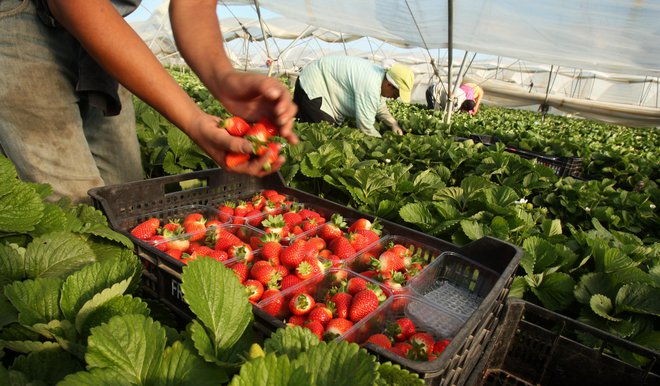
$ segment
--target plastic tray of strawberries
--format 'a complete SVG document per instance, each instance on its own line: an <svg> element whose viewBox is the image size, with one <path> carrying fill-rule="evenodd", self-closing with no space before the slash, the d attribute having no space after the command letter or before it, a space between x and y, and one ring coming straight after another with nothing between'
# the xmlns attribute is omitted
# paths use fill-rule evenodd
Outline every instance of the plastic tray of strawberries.
<svg viewBox="0 0 660 386"><path fill-rule="evenodd" d="M213 207L205 205L186 205L154 212L147 212L143 214L130 217L123 222L123 227L119 231L125 233L135 242L153 245L164 240L176 238L187 233L200 233L213 226L219 226L229 222L230 218L221 215L219 211Z"/></svg>
<svg viewBox="0 0 660 386"><path fill-rule="evenodd" d="M414 371L421 372L426 372L430 369L441 366L443 360L442 354L464 323L459 317L451 312L440 308L425 299L414 294L394 294L377 310L356 324L345 334L338 339L359 344L387 361L400 364Z"/></svg>
<svg viewBox="0 0 660 386"><path fill-rule="evenodd" d="M463 321L467 320L479 306L487 294L492 290L500 275L483 265L456 252L446 251L408 282L408 289L414 293L425 298L439 307L455 314Z"/></svg>
<svg viewBox="0 0 660 386"><path fill-rule="evenodd" d="M275 329L285 324L290 325L298 325L309 328L318 335L321 339L330 340L342 335L351 327L383 304L393 294L381 284L344 268L331 268L324 272L281 291L276 291L270 296L264 296L257 306L262 312L255 315L261 318L263 323ZM311 316L315 308L320 308L321 305L330 308L332 315L324 321ZM323 327L323 331L317 331L314 327L309 325L312 320L318 321ZM301 309L299 304L307 304L310 309ZM309 296L305 299L299 298L301 296Z"/></svg>
<svg viewBox="0 0 660 386"><path fill-rule="evenodd" d="M440 248L402 236L391 234L381 239L345 262L344 267L383 283L394 292L399 292L404 290L410 280L421 272L431 263L439 257L444 251Z"/></svg>

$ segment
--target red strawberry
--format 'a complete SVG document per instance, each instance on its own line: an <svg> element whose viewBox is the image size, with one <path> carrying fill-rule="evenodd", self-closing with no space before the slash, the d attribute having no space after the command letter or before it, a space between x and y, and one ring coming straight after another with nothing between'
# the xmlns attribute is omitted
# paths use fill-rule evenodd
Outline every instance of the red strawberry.
<svg viewBox="0 0 660 386"><path fill-rule="evenodd" d="M280 294L280 290L274 288L270 288L265 290L262 296L262 299L259 304L262 309L269 314L277 318L281 318L284 308L284 298Z"/></svg>
<svg viewBox="0 0 660 386"><path fill-rule="evenodd" d="M237 116L233 116L228 118L221 122L222 123L221 127L227 130L232 136L243 137L251 126L243 119Z"/></svg>
<svg viewBox="0 0 660 386"><path fill-rule="evenodd" d="M408 358L408 354L413 347L412 346L409 342L397 342L393 346L391 351L401 356Z"/></svg>
<svg viewBox="0 0 660 386"><path fill-rule="evenodd" d="M262 258L272 263L272 265L280 265L280 254L283 248L279 241L278 235L268 234L263 236L261 240L264 243L261 247L261 252Z"/></svg>
<svg viewBox="0 0 660 386"><path fill-rule="evenodd" d="M241 200L236 203L236 205L234 209L234 217L245 217L248 212L252 209L245 200Z"/></svg>
<svg viewBox="0 0 660 386"><path fill-rule="evenodd" d="M268 149L267 145L268 141L271 136L268 132L264 125L259 123L255 123L249 128L245 134L245 138L249 140L253 145L254 153L258 155L263 155Z"/></svg>
<svg viewBox="0 0 660 386"><path fill-rule="evenodd" d="M393 272L399 271L404 269L404 264L403 260L396 254L390 250L386 250L379 256L378 260L373 260L374 268L382 273Z"/></svg>
<svg viewBox="0 0 660 386"><path fill-rule="evenodd" d="M260 226L263 219L263 215L261 211L257 209L253 209L249 211L248 211L245 216L247 224L252 225L250 226L258 227Z"/></svg>
<svg viewBox="0 0 660 386"><path fill-rule="evenodd" d="M293 315L288 318L288 319L286 323L290 326L304 326L305 323L307 319L305 316L301 315Z"/></svg>
<svg viewBox="0 0 660 386"><path fill-rule="evenodd" d="M270 288L274 287L281 278L276 269L276 268L271 265L267 262L262 260L255 263L250 270L250 277L254 278Z"/></svg>
<svg viewBox="0 0 660 386"><path fill-rule="evenodd" d="M266 233L270 233L278 235L280 238L284 238L288 236L288 228L282 216L283 215L269 215L266 220L262 220L262 225Z"/></svg>
<svg viewBox="0 0 660 386"><path fill-rule="evenodd" d="M369 245L376 242L380 240L380 235L372 230L360 229L355 231L355 232L364 236L365 236L366 240L368 244Z"/></svg>
<svg viewBox="0 0 660 386"><path fill-rule="evenodd" d="M254 209L261 211L267 200L261 193L255 193L250 200L252 204Z"/></svg>
<svg viewBox="0 0 660 386"><path fill-rule="evenodd" d="M326 326L325 332L323 336L324 340L328 341L333 340L342 335L346 333L354 324L352 321L342 318L336 318L329 320Z"/></svg>
<svg viewBox="0 0 660 386"><path fill-rule="evenodd" d="M230 267L228 268L233 269L235 273L240 282L243 283L245 282L248 276L248 267L245 263L241 262L237 262Z"/></svg>
<svg viewBox="0 0 660 386"><path fill-rule="evenodd" d="M329 243L330 241L343 235L343 229L347 226L342 216L335 212L331 217L331 221L326 223L320 228L318 232L318 236L322 238Z"/></svg>
<svg viewBox="0 0 660 386"><path fill-rule="evenodd" d="M166 253L167 254L176 259L181 259L183 255L183 251L182 250L174 249L170 249L172 250L167 250Z"/></svg>
<svg viewBox="0 0 660 386"><path fill-rule="evenodd" d="M254 256L252 249L249 244L241 243L242 244L234 245L230 246L226 251L229 259L240 259L248 263L252 261Z"/></svg>
<svg viewBox="0 0 660 386"><path fill-rule="evenodd" d="M235 153L231 152L226 152L224 161L227 168L233 168L237 166L245 163L249 161L250 157L250 154Z"/></svg>
<svg viewBox="0 0 660 386"><path fill-rule="evenodd" d="M278 193L267 196L269 197L268 198L268 201L274 204L283 204L287 199L285 195Z"/></svg>
<svg viewBox="0 0 660 386"><path fill-rule="evenodd" d="M343 260L347 259L355 255L356 251L347 238L342 236L340 236L333 239L329 242L328 247L333 253Z"/></svg>
<svg viewBox="0 0 660 386"><path fill-rule="evenodd" d="M131 230L131 234L137 238L141 240L147 240L151 238L156 235L157 231L160 226L160 220L157 218L151 218L139 224Z"/></svg>
<svg viewBox="0 0 660 386"><path fill-rule="evenodd" d="M174 220L170 220L167 224L164 224L162 228L162 232L165 233L165 231L169 232L168 235L178 235L182 233L182 226L178 221Z"/></svg>
<svg viewBox="0 0 660 386"><path fill-rule="evenodd" d="M162 242L166 239L161 235L154 235L154 236L145 241L147 241L158 249L162 251L166 251L167 249L166 243Z"/></svg>
<svg viewBox="0 0 660 386"><path fill-rule="evenodd" d="M296 269L298 265L302 262L305 256L305 247L306 241L301 239L295 240L292 244L282 249L280 256L280 262L285 266L291 269Z"/></svg>
<svg viewBox="0 0 660 386"><path fill-rule="evenodd" d="M371 229L372 225L371 221L365 218L359 218L349 226L348 231L349 232L354 232L360 229L364 229L368 230Z"/></svg>
<svg viewBox="0 0 660 386"><path fill-rule="evenodd" d="M318 237L312 237L307 240L307 244L314 247L318 252L319 252L326 248L327 244L322 238Z"/></svg>
<svg viewBox="0 0 660 386"><path fill-rule="evenodd" d="M302 262L299 263L295 270L295 275L299 277L302 280L306 280L322 272L323 271L323 267L318 258L314 257L305 257Z"/></svg>
<svg viewBox="0 0 660 386"><path fill-rule="evenodd" d="M194 213L187 216L183 223L184 228L186 233L193 233L188 240L195 241L203 239L206 235L206 223L207 221L201 213Z"/></svg>
<svg viewBox="0 0 660 386"><path fill-rule="evenodd" d="M269 199L271 196L279 194L279 192L275 190L271 189L264 189L266 190L261 191L261 195L262 195L267 199Z"/></svg>
<svg viewBox="0 0 660 386"><path fill-rule="evenodd" d="M248 298L250 302L254 303L258 302L261 298L263 294L264 290L263 283L253 279L249 279L244 282L244 285L248 294L249 298Z"/></svg>
<svg viewBox="0 0 660 386"><path fill-rule="evenodd" d="M218 209L221 213L219 217L221 221L225 222L229 221L230 216L233 216L235 204L231 202L225 202L225 203L221 205Z"/></svg>
<svg viewBox="0 0 660 386"><path fill-rule="evenodd" d="M370 244L366 236L362 234L355 232L353 233L349 233L346 237L349 242L356 252L364 249Z"/></svg>
<svg viewBox="0 0 660 386"><path fill-rule="evenodd" d="M214 248L217 250L221 250L225 251L231 247L231 246L244 244L243 242L239 237L223 228L221 228L216 231L215 238L216 239Z"/></svg>
<svg viewBox="0 0 660 386"><path fill-rule="evenodd" d="M295 275L290 274L285 276L284 276L280 284L280 290L284 290L293 286L301 282L302 280Z"/></svg>
<svg viewBox="0 0 660 386"><path fill-rule="evenodd" d="M315 320L314 320L306 322L303 326L303 328L307 328L308 329L321 340L323 340L324 327L321 323Z"/></svg>
<svg viewBox="0 0 660 386"><path fill-rule="evenodd" d="M377 333L370 336L369 337L365 343L373 343L382 347L388 349L392 347L392 343L390 339L387 335L381 333Z"/></svg>
<svg viewBox="0 0 660 386"><path fill-rule="evenodd" d="M171 241L166 241L167 249L169 250L173 249L180 250L185 252L189 248L190 244L190 240L183 238L177 238L179 239L169 240Z"/></svg>
<svg viewBox="0 0 660 386"><path fill-rule="evenodd" d="M287 225L291 228L292 228L297 225L300 225L303 221L302 217L297 213L295 212L290 211L283 214L283 219Z"/></svg>
<svg viewBox="0 0 660 386"><path fill-rule="evenodd" d="M317 303L315 308L307 315L307 320L316 320L320 322L324 327L327 325L328 321L333 318L333 310L324 304L320 303Z"/></svg>
<svg viewBox="0 0 660 386"><path fill-rule="evenodd" d="M272 164L276 162L280 156L280 152L282 145L277 142L271 141L267 143L266 149L270 151L268 159L262 166L263 170L268 171L272 170Z"/></svg>
<svg viewBox="0 0 660 386"><path fill-rule="evenodd" d="M417 332L410 337L409 341L412 345L415 353L419 359L425 359L429 356L427 355L432 352L435 342L433 338L430 334L423 332Z"/></svg>
<svg viewBox="0 0 660 386"><path fill-rule="evenodd" d="M314 307L316 303L314 298L309 294L304 292L292 297L289 303L289 309L293 315L306 315L311 312Z"/></svg>
<svg viewBox="0 0 660 386"><path fill-rule="evenodd" d="M400 342L408 340L411 336L415 334L416 332L415 326L411 319L405 317L397 319L393 324L392 322L387 328L388 333L392 336L395 340Z"/></svg>
<svg viewBox="0 0 660 386"><path fill-rule="evenodd" d="M365 279L355 276L348 280L347 285L347 291L352 295L354 295L363 290L367 288L367 282Z"/></svg>
<svg viewBox="0 0 660 386"><path fill-rule="evenodd" d="M351 306L353 296L346 292L339 292L331 297L331 301L334 305L335 310L337 318L348 318L350 306Z"/></svg>
<svg viewBox="0 0 660 386"><path fill-rule="evenodd" d="M371 289L366 289L361 291L354 295L349 312L349 319L354 322L359 321L372 312L378 308L379 304L379 300L377 296Z"/></svg>
<svg viewBox="0 0 660 386"><path fill-rule="evenodd" d="M448 339L441 339L443 340L436 341L433 346L432 353L432 354L436 356L436 357L440 355L449 344L451 341Z"/></svg>
<svg viewBox="0 0 660 386"><path fill-rule="evenodd" d="M272 123L266 117L262 117L258 122L259 123L265 127L270 136L274 136L278 135L279 131L276 126Z"/></svg>

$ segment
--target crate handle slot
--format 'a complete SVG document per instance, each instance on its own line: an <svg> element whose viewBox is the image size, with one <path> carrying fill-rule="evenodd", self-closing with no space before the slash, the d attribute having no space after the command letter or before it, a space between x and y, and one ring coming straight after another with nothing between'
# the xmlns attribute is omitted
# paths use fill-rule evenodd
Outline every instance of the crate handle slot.
<svg viewBox="0 0 660 386"><path fill-rule="evenodd" d="M208 178L190 178L163 184L163 193L166 195L179 194L177 193L192 191L197 189L201 189L206 190L209 183Z"/></svg>

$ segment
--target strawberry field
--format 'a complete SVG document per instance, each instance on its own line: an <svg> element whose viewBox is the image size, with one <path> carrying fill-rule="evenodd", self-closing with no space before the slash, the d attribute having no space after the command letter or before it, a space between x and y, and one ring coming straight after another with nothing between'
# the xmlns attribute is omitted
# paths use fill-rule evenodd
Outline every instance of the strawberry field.
<svg viewBox="0 0 660 386"><path fill-rule="evenodd" d="M476 117L456 115L451 125L443 123L441 115L418 105L389 104L405 134L399 137L385 131L383 138L366 137L350 125L335 127L325 124L296 124L300 144L282 148L288 161L280 172L289 186L377 218L373 224L363 218L343 217L322 206L297 206L295 198L269 189L234 202L215 202L218 212L188 208L183 212L169 212L130 223L130 238L112 228L102 212L90 206L46 201L50 187L20 182L10 161L0 157L0 341L0 378L11 384L112 385L228 384L233 385L352 385L425 384L414 370L436 362L464 321L458 311L433 326L423 324L438 305L414 301L400 289L409 283L415 291L429 291L423 274L452 271L472 273L476 264L452 253L440 260L437 246L412 241L375 223L398 224L462 247L488 236L519 246L524 252L508 296L521 298L647 349L660 351L660 227L656 205L660 202L660 136L656 130L613 126L591 121L483 106ZM173 176L217 167L189 138L137 99L136 112L146 176ZM186 321L140 286L142 267L133 250L134 242L145 242L147 252L167 255L176 264L167 269L181 271L178 292L192 318ZM512 148L553 156L582 158L582 174L560 179L550 167L510 152ZM228 115L196 78L184 72L171 72L204 110L224 118ZM647 358L579 334L575 339L636 367L649 365ZM499 275L477 264L478 280L471 282L483 291L493 286ZM266 334L255 319L256 309L264 312L279 329ZM411 305L424 310L424 318L404 318L400 310ZM489 145L469 139L472 134L496 136L500 142ZM375 352L359 348L368 341L379 347Z"/></svg>

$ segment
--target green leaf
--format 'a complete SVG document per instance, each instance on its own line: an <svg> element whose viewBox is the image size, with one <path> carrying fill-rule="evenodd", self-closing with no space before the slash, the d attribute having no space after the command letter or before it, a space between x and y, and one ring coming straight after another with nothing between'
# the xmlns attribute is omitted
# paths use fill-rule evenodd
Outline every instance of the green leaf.
<svg viewBox="0 0 660 386"><path fill-rule="evenodd" d="M575 297L577 301L583 304L589 304L592 296L596 294L602 294L610 298L614 298L616 294L616 290L611 281L611 277L607 274L596 272L591 272L580 277L580 280L575 289Z"/></svg>
<svg viewBox="0 0 660 386"><path fill-rule="evenodd" d="M223 364L219 358L219 354L214 345L213 340L209 333L199 321L193 319L188 326L189 334L199 355L208 362L212 362L221 366Z"/></svg>
<svg viewBox="0 0 660 386"><path fill-rule="evenodd" d="M122 296L116 296L111 298L107 301L97 306L87 315L78 328L82 336L87 336L91 328L107 322L115 316L121 315L138 314L146 317L150 315L150 311L147 304L140 298L134 297L130 295L124 295Z"/></svg>
<svg viewBox="0 0 660 386"><path fill-rule="evenodd" d="M44 206L43 199L35 192L34 188L29 185L16 180L3 180L0 184L0 232L4 232L13 233L13 232L24 233L32 231L41 219L44 213Z"/></svg>
<svg viewBox="0 0 660 386"><path fill-rule="evenodd" d="M540 284L536 287L531 288L532 291L541 301L544 307L553 310L561 310L565 309L573 302L575 298L573 294L575 283L574 279L570 275L560 272L556 272L545 276Z"/></svg>
<svg viewBox="0 0 660 386"><path fill-rule="evenodd" d="M543 233L546 237L550 237L563 234L562 233L561 220L557 219L553 219L551 220L547 219L542 222Z"/></svg>
<svg viewBox="0 0 660 386"><path fill-rule="evenodd" d="M89 369L104 368L112 370L119 379L124 379L135 384L143 384L158 372L166 343L165 331L158 322L154 322L151 318L147 318L142 315L126 315L113 318L107 323L92 329L92 333L88 339L88 350L85 357Z"/></svg>
<svg viewBox="0 0 660 386"><path fill-rule="evenodd" d="M629 311L637 313L660 316L660 288L644 283L632 283L624 285L620 288L616 296L615 301L617 312L625 311Z"/></svg>
<svg viewBox="0 0 660 386"><path fill-rule="evenodd" d="M18 353L29 354L29 353L60 348L61 346L60 344L49 341L42 342L40 341L32 341L26 340L22 341L14 340L2 340L2 345L3 347Z"/></svg>
<svg viewBox="0 0 660 386"><path fill-rule="evenodd" d="M257 385L264 386L303 386L314 385L310 381L310 376L298 365L292 363L286 355L278 356L272 353L246 363L241 368L239 374L233 377L230 386L253 386Z"/></svg>
<svg viewBox="0 0 660 386"><path fill-rule="evenodd" d="M509 297L522 299L525 293L529 288L526 280L521 276L515 276L508 294Z"/></svg>
<svg viewBox="0 0 660 386"><path fill-rule="evenodd" d="M86 265L95 261L94 254L87 244L79 237L71 233L63 232L57 232L42 236L34 239L27 247L25 257L26 273L29 278L46 277L58 277L63 278Z"/></svg>
<svg viewBox="0 0 660 386"><path fill-rule="evenodd" d="M232 270L215 260L208 258L202 258L194 261L183 268L181 289L184 295L184 299L189 305L191 310L210 332L217 353L233 345L241 336L252 319L252 309L244 288Z"/></svg>
<svg viewBox="0 0 660 386"><path fill-rule="evenodd" d="M407 222L418 226L424 230L432 229L437 223L437 219L423 203L410 203L405 205L399 210L399 214L403 220Z"/></svg>
<svg viewBox="0 0 660 386"><path fill-rule="evenodd" d="M52 348L54 349L43 350L30 353L27 356L23 355L16 358L12 367L13 370L17 370L30 375L31 380L39 380L49 384L55 384L69 374L74 373L83 369L83 364L74 357L60 348Z"/></svg>
<svg viewBox="0 0 660 386"><path fill-rule="evenodd" d="M6 244L0 244L0 289L5 285L17 280L22 280L26 277L25 268L25 264L24 249L19 249Z"/></svg>
<svg viewBox="0 0 660 386"><path fill-rule="evenodd" d="M60 231L64 229L68 229L68 220L66 215L60 206L52 203L45 203L44 211L44 215L36 226L35 230L30 234L34 237L48 233Z"/></svg>
<svg viewBox="0 0 660 386"><path fill-rule="evenodd" d="M7 325L18 321L18 312L9 301L2 291L0 294L0 329Z"/></svg>
<svg viewBox="0 0 660 386"><path fill-rule="evenodd" d="M266 352L275 352L278 354L282 354L287 355L290 359L294 359L302 352L308 351L312 347L318 345L320 341L317 336L312 333L309 329L297 326L290 328L282 328L275 331L264 343L264 348Z"/></svg>
<svg viewBox="0 0 660 386"><path fill-rule="evenodd" d="M60 291L62 284L62 280L57 278L40 278L33 280L28 280L20 282L15 282L5 287L4 291L7 298L18 311L18 319L20 323L30 326L37 323L47 323L53 320L59 320L62 316L59 306Z"/></svg>
<svg viewBox="0 0 660 386"><path fill-rule="evenodd" d="M308 372L313 374L312 380L319 386L346 386L369 385L378 377L376 358L357 345L352 343L331 341L330 343L322 342L299 355L294 362L305 367Z"/></svg>
<svg viewBox="0 0 660 386"><path fill-rule="evenodd" d="M483 226L476 221L464 220L460 221L461 228L467 237L471 240L477 240L483 238L485 234Z"/></svg>
<svg viewBox="0 0 660 386"><path fill-rule="evenodd" d="M378 368L378 372L380 375L379 381L382 381L382 384L392 386L412 386L416 385L421 386L425 385L425 381L421 379L417 373L414 373L402 368L399 364L393 364L390 362L384 362Z"/></svg>
<svg viewBox="0 0 660 386"><path fill-rule="evenodd" d="M97 368L90 371L82 371L68 375L57 385L60 386L88 386L92 385L97 386L132 386L132 383L125 379L117 377L116 372L110 369L99 369Z"/></svg>
<svg viewBox="0 0 660 386"><path fill-rule="evenodd" d="M30 382L27 376L21 372L13 370L7 370L4 366L0 365L0 377L3 381L5 386L35 386L35 384Z"/></svg>
<svg viewBox="0 0 660 386"><path fill-rule="evenodd" d="M83 332L83 326L86 322L87 318L99 308L114 298L122 296L124 294L130 283L130 279L126 279L118 282L96 294L89 300L85 302L79 310L75 317L75 327L79 332Z"/></svg>
<svg viewBox="0 0 660 386"><path fill-rule="evenodd" d="M622 251L616 248L607 248L603 249L594 249L594 259L598 271L605 272L613 272L618 270L635 266L637 263L622 253Z"/></svg>
<svg viewBox="0 0 660 386"><path fill-rule="evenodd" d="M611 299L604 295L600 294L596 294L591 297L590 302L590 306L593 311L598 315L602 317L611 321L621 321L622 319L611 316L610 313L612 313L614 308Z"/></svg>
<svg viewBox="0 0 660 386"><path fill-rule="evenodd" d="M195 353L189 344L185 344L177 341L170 347L166 348L161 361L157 385L162 386L175 386L179 385L183 386L187 385L192 386L209 386L221 384L225 384L229 378L225 371L218 367L207 363L201 360Z"/></svg>
<svg viewBox="0 0 660 386"><path fill-rule="evenodd" d="M62 294L60 304L62 311L67 319L73 321L83 305L95 295L115 284L132 278L138 268L137 263L134 258L132 264L125 259L117 258L112 258L88 265L70 275L66 280L62 288Z"/></svg>

